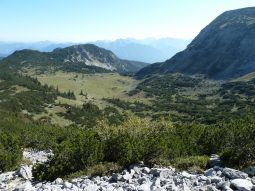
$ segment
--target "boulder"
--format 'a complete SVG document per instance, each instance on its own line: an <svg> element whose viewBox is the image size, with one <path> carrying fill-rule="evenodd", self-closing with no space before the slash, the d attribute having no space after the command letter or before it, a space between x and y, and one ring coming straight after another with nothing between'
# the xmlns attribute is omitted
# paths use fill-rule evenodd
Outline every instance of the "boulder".
<svg viewBox="0 0 255 191"><path fill-rule="evenodd" d="M209 176L213 176L217 174L215 170L212 168L209 169L204 172L204 175L208 177Z"/></svg>
<svg viewBox="0 0 255 191"><path fill-rule="evenodd" d="M22 166L21 166L17 173L18 173L18 175L27 180L31 180L32 178L32 171L30 167L26 165Z"/></svg>
<svg viewBox="0 0 255 191"><path fill-rule="evenodd" d="M228 178L233 179L246 179L248 176L248 174L234 169L228 168L224 168L222 173Z"/></svg>
<svg viewBox="0 0 255 191"><path fill-rule="evenodd" d="M250 180L242 179L235 179L231 181L231 187L238 190L239 191L251 191L253 186L253 185Z"/></svg>
<svg viewBox="0 0 255 191"><path fill-rule="evenodd" d="M255 167L250 167L245 169L244 168L244 172L248 174L250 176L255 176Z"/></svg>

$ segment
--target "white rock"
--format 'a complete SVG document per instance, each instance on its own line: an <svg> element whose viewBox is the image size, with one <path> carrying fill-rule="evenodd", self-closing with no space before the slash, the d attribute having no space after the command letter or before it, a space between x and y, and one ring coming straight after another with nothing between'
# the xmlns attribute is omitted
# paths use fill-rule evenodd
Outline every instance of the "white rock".
<svg viewBox="0 0 255 191"><path fill-rule="evenodd" d="M14 178L14 176L15 172L5 172L7 173L0 174L0 184L1 182L5 182L9 181Z"/></svg>
<svg viewBox="0 0 255 191"><path fill-rule="evenodd" d="M87 191L97 191L99 187L96 185L95 185L92 184L87 186L82 190Z"/></svg>
<svg viewBox="0 0 255 191"><path fill-rule="evenodd" d="M33 179L32 178L32 172L31 168L26 165L23 166L22 165L18 171L18 174L23 178L27 180Z"/></svg>
<svg viewBox="0 0 255 191"><path fill-rule="evenodd" d="M149 174L150 173L150 169L147 167L146 166L143 170L144 173Z"/></svg>
<svg viewBox="0 0 255 191"><path fill-rule="evenodd" d="M22 184L17 186L15 189L15 191L34 191L35 189L32 185L30 181L26 181L26 182Z"/></svg>
<svg viewBox="0 0 255 191"><path fill-rule="evenodd" d="M231 186L235 187L238 191L251 191L252 187L253 187L253 183L252 185L251 181L244 179L235 179L231 181Z"/></svg>
<svg viewBox="0 0 255 191"><path fill-rule="evenodd" d="M61 178L57 178L55 181L56 184L63 184L63 180Z"/></svg>
<svg viewBox="0 0 255 191"><path fill-rule="evenodd" d="M132 178L132 174L131 174L127 172L125 172L125 173L122 177L123 182L124 181L127 181L131 179Z"/></svg>
<svg viewBox="0 0 255 191"><path fill-rule="evenodd" d="M52 151L40 151L33 149L25 149L23 152L23 158L32 162L32 164L40 163L44 163L48 161L49 157L53 155Z"/></svg>
<svg viewBox="0 0 255 191"><path fill-rule="evenodd" d="M138 187L138 191L150 191L151 184L149 183L145 183L143 184Z"/></svg>
<svg viewBox="0 0 255 191"><path fill-rule="evenodd" d="M71 183L66 181L65 183L64 181L64 185L65 187L70 189L72 186L72 184Z"/></svg>
<svg viewBox="0 0 255 191"><path fill-rule="evenodd" d="M191 179L196 178L196 175L189 174L188 172L184 171L180 174L185 178Z"/></svg>

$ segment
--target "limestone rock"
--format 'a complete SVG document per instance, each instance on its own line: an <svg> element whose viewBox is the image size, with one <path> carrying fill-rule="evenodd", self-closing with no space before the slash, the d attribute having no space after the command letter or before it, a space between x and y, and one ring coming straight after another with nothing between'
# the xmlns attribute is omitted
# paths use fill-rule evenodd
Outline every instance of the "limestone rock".
<svg viewBox="0 0 255 191"><path fill-rule="evenodd" d="M26 165L23 166L22 165L18 171L19 176L20 176L25 179L27 180L31 180L32 178L32 172L31 168Z"/></svg>
<svg viewBox="0 0 255 191"><path fill-rule="evenodd" d="M252 185L251 181L244 179L235 179L231 181L231 187L235 188L239 191L251 191L253 186L253 183Z"/></svg>

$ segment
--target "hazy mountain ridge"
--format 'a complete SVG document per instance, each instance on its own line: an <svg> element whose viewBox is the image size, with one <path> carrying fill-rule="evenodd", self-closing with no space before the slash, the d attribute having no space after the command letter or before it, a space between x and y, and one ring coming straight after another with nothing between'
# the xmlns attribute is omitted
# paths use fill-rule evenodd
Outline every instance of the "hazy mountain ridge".
<svg viewBox="0 0 255 191"><path fill-rule="evenodd" d="M190 40L186 40L169 38L158 39L150 38L140 40L128 38L129 39L119 39L115 41L92 41L88 43L94 44L100 47L111 50L115 54L121 59L141 61L142 62L152 63L162 61L164 61L178 52L182 50L186 47ZM44 52L48 52L52 51L57 48L64 48L72 45L79 44L77 43L68 42L60 43L48 41L42 41L40 42L25 43L19 42L0 42L0 57L4 57L11 54L17 50L29 49L36 50Z"/></svg>
<svg viewBox="0 0 255 191"><path fill-rule="evenodd" d="M27 50L16 51L11 55L3 59L3 65L11 69L18 70L26 68L32 68L41 71L50 70L62 70L72 72L77 72L88 71L92 69L98 72L109 70L107 71L128 72L134 72L138 70L145 65L145 63L123 60L120 59L110 51L96 46L92 44L85 44L81 45L75 45L65 48L58 48L50 52L41 52L33 50Z"/></svg>
<svg viewBox="0 0 255 191"><path fill-rule="evenodd" d="M157 62L164 61L178 52L184 49L190 41L188 40L180 39L166 38L158 39L152 38L149 38L145 39L140 39L142 40L134 39L119 39L115 41L98 41L94 42L97 46L102 47L108 49L112 51L119 57L125 59L141 61L151 63Z"/></svg>
<svg viewBox="0 0 255 191"><path fill-rule="evenodd" d="M254 51L255 45L255 8L246 8L225 12L219 16L200 32L198 36L190 43L186 49L165 62L161 63L156 63L141 70L137 75L141 77L147 75L155 73L173 73L178 72L188 74L204 74L215 79L228 79L238 77L246 74L255 71L255 55Z"/></svg>
<svg viewBox="0 0 255 191"><path fill-rule="evenodd" d="M48 52L52 51L57 48L62 48L73 45L75 43L66 42L60 43L48 41L32 42L6 42L0 41L0 55L8 56L9 55L18 50L29 49L36 50L44 52Z"/></svg>

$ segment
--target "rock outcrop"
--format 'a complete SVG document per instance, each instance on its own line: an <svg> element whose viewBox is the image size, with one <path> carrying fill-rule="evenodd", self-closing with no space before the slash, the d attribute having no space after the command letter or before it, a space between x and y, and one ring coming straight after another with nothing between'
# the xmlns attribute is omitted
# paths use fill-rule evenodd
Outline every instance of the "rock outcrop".
<svg viewBox="0 0 255 191"><path fill-rule="evenodd" d="M0 175L0 190L16 190L23 191L27 190L36 191L58 190L69 191L73 190L76 191L126 191L215 191L219 190L226 191L251 191L255 189L255 183L252 178L250 178L242 172L228 168L223 168L215 166L214 168L209 169L202 174L191 174L185 171L179 172L172 168L150 168L139 165L138 166L134 166L120 173L115 173L110 176L96 177L86 177L88 176L81 177L68 181L58 178L52 182L35 182L23 179L15 175L15 172ZM228 172L226 176L224 175Z"/></svg>
<svg viewBox="0 0 255 191"><path fill-rule="evenodd" d="M192 173L184 171L182 172L177 171L173 168L169 168L157 167L151 168L144 166L142 163L133 165L119 173L114 173L110 176L96 177L90 177L86 176L73 179L69 181L58 178L52 182L37 182L32 179L31 169L27 166L23 166L16 172L11 172L0 174L0 190L3 191L220 191L255 191L255 177L248 177L248 174L234 169L215 166L206 170L203 174ZM218 158L213 156L210 158ZM216 160L220 163L219 159Z"/></svg>

